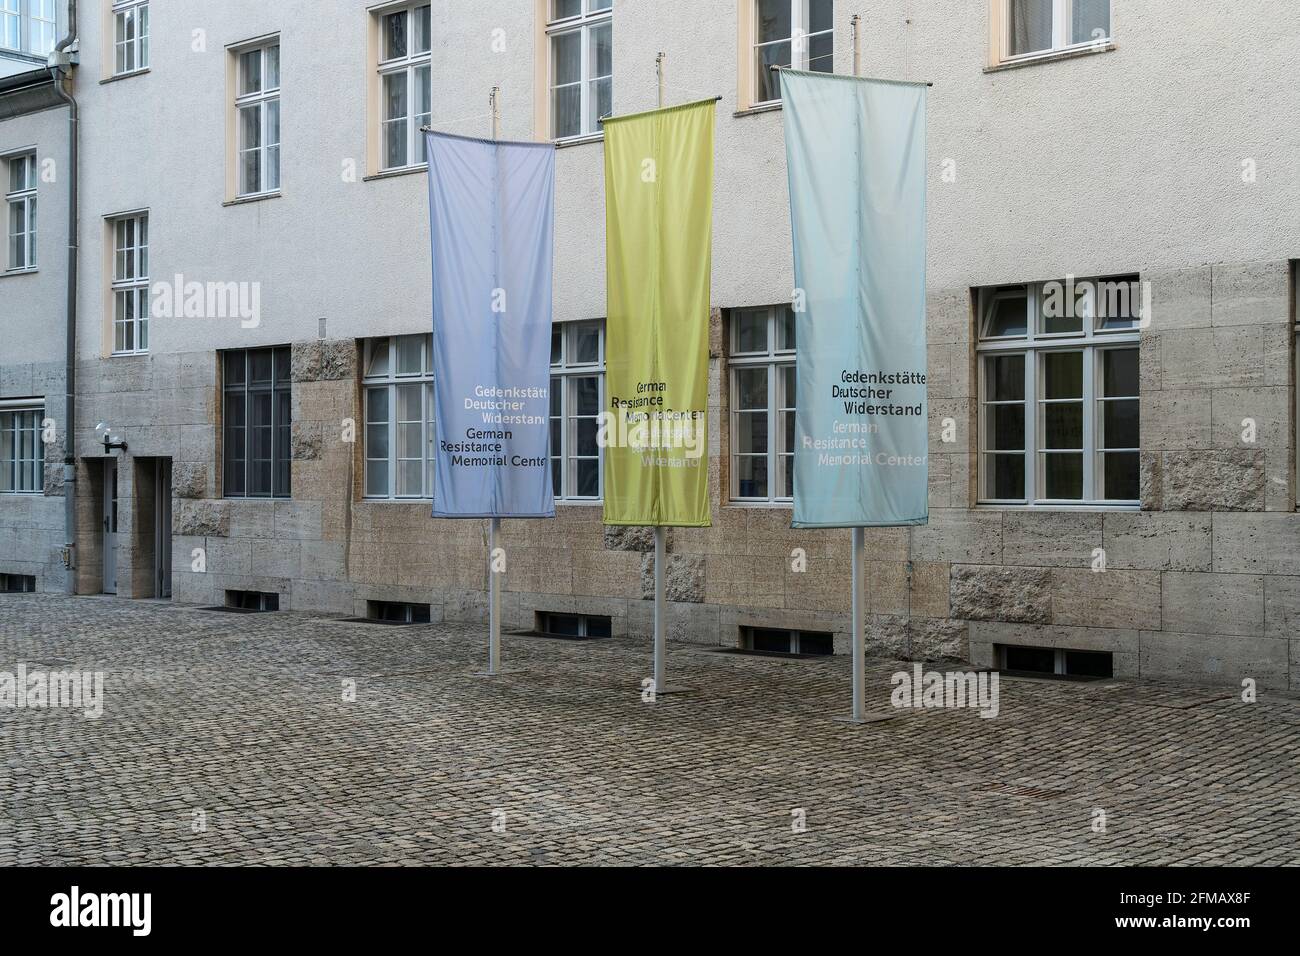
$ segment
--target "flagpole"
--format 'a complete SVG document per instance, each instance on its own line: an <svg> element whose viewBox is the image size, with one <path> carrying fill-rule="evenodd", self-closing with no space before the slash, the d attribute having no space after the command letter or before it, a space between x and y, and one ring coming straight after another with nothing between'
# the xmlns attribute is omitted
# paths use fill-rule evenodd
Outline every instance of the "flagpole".
<svg viewBox="0 0 1300 956"><path fill-rule="evenodd" d="M496 552L500 529L500 517L492 516L489 523L488 558L489 586L489 663L487 676L497 676L500 670L501 644L501 624L500 617L501 589L500 574L497 569ZM499 87L493 87L490 94L490 101L492 124L492 137L494 141L500 139L500 130Z"/></svg>
<svg viewBox="0 0 1300 956"><path fill-rule="evenodd" d="M855 526L851 531L851 568L852 574L851 597L851 655L852 677L852 712L849 722L862 723L865 719L864 705L865 655L864 614L862 587L864 558L864 529Z"/></svg>
<svg viewBox="0 0 1300 956"><path fill-rule="evenodd" d="M666 692L665 663L666 654L665 601L665 568L666 552L665 527L656 524L654 531L655 564L654 573L654 691L656 695ZM660 109L664 106L665 93L664 80L664 65L665 55L661 50L656 57L657 91L657 104Z"/></svg>
<svg viewBox="0 0 1300 956"><path fill-rule="evenodd" d="M861 18L860 14L854 14L851 18L850 24L851 28L852 52L853 74L856 77L860 75L860 56L859 33L859 26Z"/></svg>

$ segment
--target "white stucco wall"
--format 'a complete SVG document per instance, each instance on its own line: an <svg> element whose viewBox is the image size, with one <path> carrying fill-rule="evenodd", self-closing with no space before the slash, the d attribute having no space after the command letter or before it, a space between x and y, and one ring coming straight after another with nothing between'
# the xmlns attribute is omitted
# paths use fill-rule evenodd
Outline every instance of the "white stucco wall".
<svg viewBox="0 0 1300 956"><path fill-rule="evenodd" d="M929 284L935 289L1078 274L1167 269L1204 262L1279 259L1300 255L1300 124L1300 96L1293 70L1300 47L1300 6L1269 1L1267 14L1242 15L1235 7L1196 3L1172 13L1166 0L1115 3L1115 51L987 74L987 10L985 0L843 0L837 3L837 72L850 70L848 18L863 14L863 72L884 77L933 80L929 121ZM247 331L230 319L157 321L151 338L155 353L314 339L322 316L332 337L425 330L429 322L427 219L422 175L344 183L340 170L349 158L365 173L367 0L226 0L220 4L180 0L154 6L151 72L103 85L97 4L84 5L78 94L84 106L82 353L103 352L102 216L127 209L151 209L152 277L261 282L263 324ZM653 107L655 53L666 52L670 104L719 93L713 296L719 307L787 301L792 287L784 148L779 111L736 117L736 0L615 0L615 112ZM435 0L435 124L462 133L486 133L487 90L501 86L505 137L533 138L533 0ZM277 30L282 39L283 197L224 209L226 45ZM561 149L558 158L555 301L558 321L604 315L603 147L596 143ZM1257 163L1258 181L1242 183L1242 161ZM493 29L505 30L506 53L492 52ZM195 29L206 31L206 53L190 49ZM942 162L956 162L956 183L942 182ZM58 215L55 196L42 209L46 224ZM22 348L47 347L43 333ZM0 296L18 284L0 280Z"/></svg>

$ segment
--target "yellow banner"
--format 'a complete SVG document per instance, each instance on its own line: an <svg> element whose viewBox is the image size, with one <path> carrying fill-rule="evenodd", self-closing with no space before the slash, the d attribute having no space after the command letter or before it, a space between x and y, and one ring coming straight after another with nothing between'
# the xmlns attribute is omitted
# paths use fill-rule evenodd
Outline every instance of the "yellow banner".
<svg viewBox="0 0 1300 956"><path fill-rule="evenodd" d="M607 389L599 436L605 450L604 523L614 525L709 526L707 408L715 103L708 100L604 121L607 222Z"/></svg>

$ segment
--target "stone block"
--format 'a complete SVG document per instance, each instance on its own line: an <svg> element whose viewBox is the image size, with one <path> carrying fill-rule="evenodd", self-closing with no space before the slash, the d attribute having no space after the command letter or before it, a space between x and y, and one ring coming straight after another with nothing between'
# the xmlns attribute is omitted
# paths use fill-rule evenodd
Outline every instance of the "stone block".
<svg viewBox="0 0 1300 956"><path fill-rule="evenodd" d="M623 551L654 552L654 527L621 526L608 525L602 530L605 550ZM672 529L667 529L668 538L665 544L666 549L670 548L672 541Z"/></svg>
<svg viewBox="0 0 1300 956"><path fill-rule="evenodd" d="M1194 633L1222 636L1261 636L1264 631L1265 606L1263 576L1242 574L1179 572L1165 572L1162 577L1163 629L1171 632Z"/></svg>
<svg viewBox="0 0 1300 956"><path fill-rule="evenodd" d="M1288 261L1279 259L1275 261L1225 264L1214 264L1212 271L1212 324L1217 327L1224 326L1258 325L1276 323L1290 323L1290 271Z"/></svg>
<svg viewBox="0 0 1300 956"><path fill-rule="evenodd" d="M640 599L642 591L642 554L635 552L579 549L574 551L572 564L573 592L578 595L599 595L623 598Z"/></svg>
<svg viewBox="0 0 1300 956"><path fill-rule="evenodd" d="M968 289L938 291L927 293L926 339L928 344L968 344L971 339L973 324L971 294Z"/></svg>
<svg viewBox="0 0 1300 956"><path fill-rule="evenodd" d="M1239 690L1241 679L1252 678L1262 690L1288 690L1289 641L1257 637L1223 638L1212 635L1145 631L1140 634L1140 676L1145 679L1165 679L1211 683Z"/></svg>
<svg viewBox="0 0 1300 956"><path fill-rule="evenodd" d="M1104 515L1102 544L1108 569L1199 571L1211 571L1212 549L1212 517L1204 513L1112 512Z"/></svg>
<svg viewBox="0 0 1300 956"><path fill-rule="evenodd" d="M1102 546L1103 513L1090 512L1046 511L1006 512L1003 521L1003 548L1007 559L1021 566L1090 567L1094 560L1094 550Z"/></svg>
<svg viewBox="0 0 1300 956"><path fill-rule="evenodd" d="M1300 576L1281 576L1271 575L1264 578L1264 610L1265 624L1264 635L1269 638L1286 639L1300 642Z"/></svg>
<svg viewBox="0 0 1300 956"><path fill-rule="evenodd" d="M1140 446L1146 451L1202 449L1212 447L1212 394L1218 395L1207 388L1166 390L1142 395L1140 423Z"/></svg>
<svg viewBox="0 0 1300 956"><path fill-rule="evenodd" d="M1218 389L1213 392L1212 448L1288 449L1291 443L1292 389L1285 387L1263 387L1247 389ZM1209 447L1203 445L1189 447Z"/></svg>
<svg viewBox="0 0 1300 956"><path fill-rule="evenodd" d="M1165 511L1209 511L1218 512L1263 511L1265 507L1265 460L1263 451L1241 450L1226 450L1164 453L1162 464L1162 506Z"/></svg>
<svg viewBox="0 0 1300 956"><path fill-rule="evenodd" d="M1161 576L1159 572L1112 570L1101 572L1078 569L1056 569L1052 571L1052 622L1056 624L1125 629L1159 629L1161 625Z"/></svg>
<svg viewBox="0 0 1300 956"><path fill-rule="evenodd" d="M174 461L172 469L172 493L174 498L195 500L208 497L208 469L206 464L200 462L184 461Z"/></svg>
<svg viewBox="0 0 1300 956"><path fill-rule="evenodd" d="M355 378L357 367L357 351L355 341L350 339L336 339L320 342L320 378L324 381L349 381Z"/></svg>
<svg viewBox="0 0 1300 956"><path fill-rule="evenodd" d="M703 603L705 590L705 557L700 555L667 555L665 571L665 600L680 603ZM641 565L641 596L643 600L654 600L654 554L643 554Z"/></svg>
<svg viewBox="0 0 1300 956"><path fill-rule="evenodd" d="M323 442L323 423L307 421L293 421L291 428L291 453L294 461L311 461L321 459Z"/></svg>
<svg viewBox="0 0 1300 956"><path fill-rule="evenodd" d="M1207 265L1153 274L1143 277L1150 282L1152 303L1151 327L1155 330L1210 327L1212 323L1211 297L1212 293L1212 267Z"/></svg>
<svg viewBox="0 0 1300 956"><path fill-rule="evenodd" d="M976 566L956 565L951 569L950 604L952 617L959 619L1032 623L1049 623L1051 619L1051 571L1043 568Z"/></svg>
<svg viewBox="0 0 1300 956"><path fill-rule="evenodd" d="M707 558L707 572L704 583L706 604L778 608L783 606L785 572L788 565L783 556L762 557L747 555L723 554L709 554Z"/></svg>
<svg viewBox="0 0 1300 956"><path fill-rule="evenodd" d="M969 398L975 393L972 384L972 362L970 346L964 343L952 344L930 344L927 348L927 394L930 401L942 398Z"/></svg>
<svg viewBox="0 0 1300 956"><path fill-rule="evenodd" d="M230 534L230 510L228 502L207 500L189 501L181 499L173 502L173 532L178 535L200 537L224 537Z"/></svg>
<svg viewBox="0 0 1300 956"><path fill-rule="evenodd" d="M948 509L930 512L929 524L912 528L912 554L916 560L937 563L994 564L1001 562L1003 553L1003 513L998 511L975 511L963 509ZM894 556L898 560L907 560L906 535L907 529L879 529L894 532L902 532L902 546L897 555L883 554L868 547L868 558L878 555L882 561Z"/></svg>
<svg viewBox="0 0 1300 956"><path fill-rule="evenodd" d="M1160 332L1162 389L1192 388L1257 387L1265 384L1264 359L1264 339L1260 325L1227 328L1195 329Z"/></svg>
<svg viewBox="0 0 1300 956"><path fill-rule="evenodd" d="M908 659L918 661L969 661L969 625L966 621L914 618L908 622Z"/></svg>

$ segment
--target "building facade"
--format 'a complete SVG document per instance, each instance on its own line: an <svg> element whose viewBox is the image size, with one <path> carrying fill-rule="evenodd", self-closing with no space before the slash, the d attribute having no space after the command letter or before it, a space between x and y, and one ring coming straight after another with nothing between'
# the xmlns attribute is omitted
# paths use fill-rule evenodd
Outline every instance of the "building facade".
<svg viewBox="0 0 1300 956"><path fill-rule="evenodd" d="M594 418L603 406L605 273L602 117L655 107L660 53L666 104L717 96L709 436L713 528L672 530L668 543L669 637L701 644L810 652L848 648L849 534L789 528L794 361L789 206L776 64L849 74L856 32L862 75L928 81L930 524L867 531L868 645L889 653L1055 672L1179 678L1300 689L1300 515L1296 514L1295 259L1300 257L1300 128L1296 128L1300 11L1278 4L1270 19L1207 6L1174 18L1158 0L656 0L434 0L430 3L81 0L72 90L81 108L75 547L65 571L62 451L27 452L35 422L61 427L67 182L40 179L41 162L67 157L66 108L56 102L0 107L8 267L0 278L0 408L6 480L0 494L0 575L36 590L103 593L204 604L256 601L316 613L486 619L485 528L429 518L433 440L427 199L419 126L489 136L494 87L503 139L557 140L552 430L557 519L506 522L505 627L650 635L650 535L602 526ZM37 229L18 228L32 191L20 169L33 154Z"/></svg>

